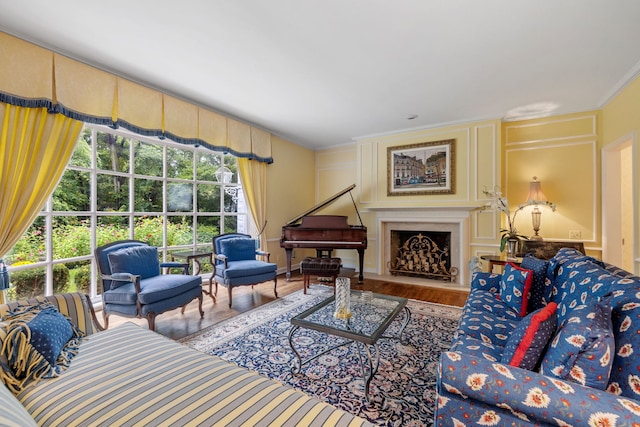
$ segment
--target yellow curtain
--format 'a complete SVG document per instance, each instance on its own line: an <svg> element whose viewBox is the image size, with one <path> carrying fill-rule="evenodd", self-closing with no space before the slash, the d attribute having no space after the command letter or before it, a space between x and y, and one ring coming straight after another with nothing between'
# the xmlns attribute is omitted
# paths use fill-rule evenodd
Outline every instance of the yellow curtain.
<svg viewBox="0 0 640 427"><path fill-rule="evenodd" d="M239 158L238 161L240 175L249 206L254 222L260 233L259 237L261 250L268 251L266 235L263 231L266 224L266 163L262 162L254 161L244 158Z"/></svg>
<svg viewBox="0 0 640 427"><path fill-rule="evenodd" d="M0 130L0 259L10 250L32 223L59 181L73 152L75 144L84 124L59 114L49 114L46 108L29 108L0 103L0 118L2 126Z"/></svg>

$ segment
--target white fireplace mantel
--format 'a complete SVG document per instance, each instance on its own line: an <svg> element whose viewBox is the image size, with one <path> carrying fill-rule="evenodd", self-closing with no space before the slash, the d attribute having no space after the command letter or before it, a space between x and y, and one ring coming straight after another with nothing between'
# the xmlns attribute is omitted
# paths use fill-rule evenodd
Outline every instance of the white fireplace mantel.
<svg viewBox="0 0 640 427"><path fill-rule="evenodd" d="M378 269L377 274L383 276L388 274L388 264L390 260L390 230L443 231L449 231L451 235L451 267L456 267L459 273L454 283L458 285L468 285L469 281L468 272L468 266L470 246L470 236L469 225L470 211L476 208L475 206L453 207L432 207L398 208L377 208L373 209L376 213L377 233L379 240L377 258L378 256Z"/></svg>

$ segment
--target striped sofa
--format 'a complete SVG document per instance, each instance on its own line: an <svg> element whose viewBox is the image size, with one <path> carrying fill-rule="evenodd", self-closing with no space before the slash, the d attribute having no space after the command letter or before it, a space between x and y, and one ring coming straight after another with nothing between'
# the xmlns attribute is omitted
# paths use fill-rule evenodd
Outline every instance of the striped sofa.
<svg viewBox="0 0 640 427"><path fill-rule="evenodd" d="M206 355L132 323L107 330L100 330L90 300L79 292L37 299L50 301L64 314L70 317L85 334L78 353L67 370L57 378L45 379L27 387L14 397L6 387L0 386L0 425L26 426L30 425L51 426L364 426L370 424L359 418L268 378L213 356ZM0 305L0 317L16 307L17 303ZM36 300L27 301L32 305Z"/></svg>

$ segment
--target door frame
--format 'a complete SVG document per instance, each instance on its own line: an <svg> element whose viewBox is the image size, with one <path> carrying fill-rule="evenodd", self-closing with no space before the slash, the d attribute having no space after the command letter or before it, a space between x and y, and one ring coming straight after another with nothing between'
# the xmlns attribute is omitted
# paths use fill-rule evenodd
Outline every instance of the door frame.
<svg viewBox="0 0 640 427"><path fill-rule="evenodd" d="M638 196L636 187L638 166L637 155L637 139L636 132L634 131L619 138L612 143L605 146L601 149L601 172L602 176L601 189L602 235L602 259L621 267L622 254L618 248L613 248L613 241L620 241L622 234L619 218L610 218L611 214L608 207L613 205L619 207L621 203L620 184L620 177L617 173L620 169L620 154L623 149L631 147L632 160L631 183L633 218L634 218L632 234L633 238L633 272L638 275L639 263L638 257L640 244L638 236ZM615 258L612 263L611 257Z"/></svg>

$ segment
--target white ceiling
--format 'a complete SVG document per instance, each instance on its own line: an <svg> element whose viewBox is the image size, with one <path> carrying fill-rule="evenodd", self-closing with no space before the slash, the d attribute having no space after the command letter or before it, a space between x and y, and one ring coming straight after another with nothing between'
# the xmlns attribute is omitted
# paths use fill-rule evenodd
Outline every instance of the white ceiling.
<svg viewBox="0 0 640 427"><path fill-rule="evenodd" d="M640 70L640 0L339 0L122 0L98 1L64 0L0 0L0 29L63 54L266 129L293 142L315 149L351 143L354 138L484 119L502 118L512 109L522 107L531 114L530 104L549 103L557 105L553 115L600 108Z"/></svg>

